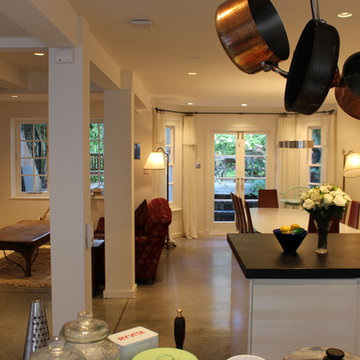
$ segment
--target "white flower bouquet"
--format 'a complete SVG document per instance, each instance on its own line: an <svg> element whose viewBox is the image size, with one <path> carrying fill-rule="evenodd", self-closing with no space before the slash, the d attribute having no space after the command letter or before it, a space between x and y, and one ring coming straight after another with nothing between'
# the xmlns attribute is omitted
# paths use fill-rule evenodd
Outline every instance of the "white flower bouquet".
<svg viewBox="0 0 360 360"><path fill-rule="evenodd" d="M301 193L300 198L300 202L302 207L307 211L313 215L315 219L321 217L330 218L334 215L337 215L340 219L346 206L351 202L351 198L339 187L334 185L329 185L325 184L320 186L315 186L315 187Z"/></svg>
<svg viewBox="0 0 360 360"><path fill-rule="evenodd" d="M310 213L316 224L318 235L318 248L315 252L320 255L325 255L328 253L327 246L327 235L334 217L341 219L343 213L346 207L351 201L350 197L340 188L338 186L325 184L320 186L316 186L300 194L300 203L305 210Z"/></svg>

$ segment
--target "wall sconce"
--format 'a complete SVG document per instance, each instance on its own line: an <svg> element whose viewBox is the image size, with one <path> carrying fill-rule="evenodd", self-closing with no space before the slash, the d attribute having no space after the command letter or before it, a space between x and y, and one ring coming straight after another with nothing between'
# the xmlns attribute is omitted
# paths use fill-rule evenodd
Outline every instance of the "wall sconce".
<svg viewBox="0 0 360 360"><path fill-rule="evenodd" d="M348 177L359 177L360 175L360 154L356 153L351 150L347 152L343 149L342 153L343 155L343 190L345 190L345 178Z"/></svg>

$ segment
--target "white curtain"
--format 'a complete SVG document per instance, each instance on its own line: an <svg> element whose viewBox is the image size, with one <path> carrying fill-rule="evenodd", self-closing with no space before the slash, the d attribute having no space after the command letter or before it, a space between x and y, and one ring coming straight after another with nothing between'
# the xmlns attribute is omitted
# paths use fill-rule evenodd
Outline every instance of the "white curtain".
<svg viewBox="0 0 360 360"><path fill-rule="evenodd" d="M323 182L326 183L335 184L336 177L335 174L336 159L335 158L335 112L330 114L323 114L321 120L322 145L323 151L322 157L323 171Z"/></svg>
<svg viewBox="0 0 360 360"><path fill-rule="evenodd" d="M183 123L183 223L184 233L187 238L198 238L198 206L196 186L196 154L197 150L194 117L192 116L184 116Z"/></svg>
<svg viewBox="0 0 360 360"><path fill-rule="evenodd" d="M283 140L307 140L309 135L309 127L321 127L322 163L322 182L329 183L334 183L335 179L335 114L319 113L312 116L296 115L288 114L290 115L279 116L277 124L277 142ZM308 157L308 150L304 149L283 149L277 148L276 179L278 191L283 192L293 187L302 186L307 187L309 180Z"/></svg>
<svg viewBox="0 0 360 360"><path fill-rule="evenodd" d="M300 181L301 152L307 150L297 149L277 148L276 160L276 187L279 192L283 192L291 188L299 186L304 186ZM277 123L277 133L276 142L287 140L299 140L299 123L296 115L285 115L279 117Z"/></svg>
<svg viewBox="0 0 360 360"><path fill-rule="evenodd" d="M161 146L165 151L165 143L166 145L165 136L165 125L164 112L153 109L153 140L152 138L153 147L152 151L156 151ZM166 198L166 178L164 170L153 170L152 194L152 198L161 197Z"/></svg>

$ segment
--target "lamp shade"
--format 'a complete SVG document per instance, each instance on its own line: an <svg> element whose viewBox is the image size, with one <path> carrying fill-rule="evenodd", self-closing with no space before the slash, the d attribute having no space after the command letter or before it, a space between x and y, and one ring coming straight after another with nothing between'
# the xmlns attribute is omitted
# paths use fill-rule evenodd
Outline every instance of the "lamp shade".
<svg viewBox="0 0 360 360"><path fill-rule="evenodd" d="M350 153L346 158L346 160L343 172L343 176L346 177L359 177L360 175L360 154L358 153Z"/></svg>
<svg viewBox="0 0 360 360"><path fill-rule="evenodd" d="M144 166L144 170L158 170L165 169L165 165L163 153L159 152L151 152Z"/></svg>

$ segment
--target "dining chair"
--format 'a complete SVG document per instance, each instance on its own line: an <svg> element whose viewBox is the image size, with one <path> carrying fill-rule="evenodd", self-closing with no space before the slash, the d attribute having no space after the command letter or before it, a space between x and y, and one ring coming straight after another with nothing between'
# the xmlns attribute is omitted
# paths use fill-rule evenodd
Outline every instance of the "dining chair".
<svg viewBox="0 0 360 360"><path fill-rule="evenodd" d="M258 198L258 207L261 208L278 208L279 206L277 190L275 189L259 189Z"/></svg>
<svg viewBox="0 0 360 360"><path fill-rule="evenodd" d="M254 229L251 216L251 212L250 211L248 202L245 199L244 204L245 202L245 207L247 226L247 231L248 233L252 233L257 232Z"/></svg>
<svg viewBox="0 0 360 360"><path fill-rule="evenodd" d="M359 224L360 203L360 202L353 200L352 199L350 206L350 208L349 217L347 221L347 225L356 228L358 228Z"/></svg>
<svg viewBox="0 0 360 360"><path fill-rule="evenodd" d="M236 229L237 229L239 233L246 233L247 231L247 227L244 209L242 199L235 194L231 192L231 196L235 212L235 221Z"/></svg>
<svg viewBox="0 0 360 360"><path fill-rule="evenodd" d="M339 233L339 225L340 219L336 216L335 215L332 219L332 223L329 230L330 233ZM309 233L317 233L317 231L315 223L313 218L310 213L309 217L308 230Z"/></svg>

